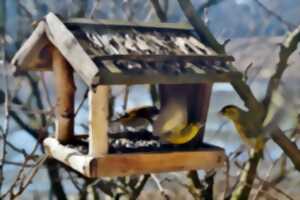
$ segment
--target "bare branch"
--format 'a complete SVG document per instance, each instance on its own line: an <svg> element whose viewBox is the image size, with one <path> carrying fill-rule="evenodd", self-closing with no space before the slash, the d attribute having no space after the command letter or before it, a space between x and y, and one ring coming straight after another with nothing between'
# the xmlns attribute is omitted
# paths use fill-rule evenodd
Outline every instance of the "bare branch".
<svg viewBox="0 0 300 200"><path fill-rule="evenodd" d="M51 102L49 90L47 88L45 79L44 72L42 72L40 73L42 84L42 86L44 90L46 98L48 105L53 113L55 112L55 110L53 104Z"/></svg>
<svg viewBox="0 0 300 200"><path fill-rule="evenodd" d="M93 19L96 11L99 7L101 0L94 0L94 3L91 11L89 15L89 18Z"/></svg>
<svg viewBox="0 0 300 200"><path fill-rule="evenodd" d="M178 0L179 4L185 15L189 21L195 29L196 32L199 36L202 41L209 46L218 53L221 54L226 54L224 46L219 43L212 34L201 18L196 13L190 0ZM231 83L234 88L244 102L247 108L254 113L264 113L264 109L262 103L258 102L251 90L249 86L242 80L243 75L241 73L241 78L239 79L233 80ZM258 117L256 118L260 119L263 117Z"/></svg>
<svg viewBox="0 0 300 200"><path fill-rule="evenodd" d="M252 150L250 154L250 158L249 160L243 169L243 170L241 173L239 183L237 187L235 189L231 197L232 200L239 200L248 199L250 194L251 189L255 179L256 174L256 170L259 162L262 157L263 153L264 152L256 152Z"/></svg>
<svg viewBox="0 0 300 200"><path fill-rule="evenodd" d="M266 94L264 99L264 103L266 106L270 105L270 102L274 93L278 88L282 77L285 70L287 69L288 65L288 60L292 54L296 51L298 44L300 41L300 26L287 36L284 42L280 47L279 57L279 61L276 66L276 69L269 82L267 88Z"/></svg>
<svg viewBox="0 0 300 200"><path fill-rule="evenodd" d="M154 8L157 15L161 22L166 22L167 20L167 15L166 11L164 11L159 2L159 0L151 0L151 2Z"/></svg>
<svg viewBox="0 0 300 200"><path fill-rule="evenodd" d="M190 0L178 0L178 2L181 8L188 20L195 29L200 38L204 43L213 48L217 52L221 54L225 54L225 50L223 46L219 44L219 43L208 29L203 21L197 14Z"/></svg>
<svg viewBox="0 0 300 200"><path fill-rule="evenodd" d="M215 6L223 2L224 1L226 0L205 0L207 1L203 3L197 10L197 12L201 14L204 13L204 10L213 6Z"/></svg>
<svg viewBox="0 0 300 200"><path fill-rule="evenodd" d="M272 10L270 9L266 6L259 0L254 0L254 2L256 2L258 6L260 6L268 15L272 16L278 20L280 22L287 27L290 31L296 28L296 25L293 24L284 19L278 14Z"/></svg>
<svg viewBox="0 0 300 200"><path fill-rule="evenodd" d="M30 183L31 185L32 180L38 171L46 160L47 159L47 155L43 155L37 163L36 166L32 169L30 175L26 178L25 176L23 180L21 180L21 184L20 184L18 192L13 194L11 197L13 198L11 199L14 199L22 194L26 188L27 188Z"/></svg>
<svg viewBox="0 0 300 200"><path fill-rule="evenodd" d="M151 174L151 178L153 179L159 190L162 196L167 200L171 199L170 198L165 189L162 187L161 182L154 174Z"/></svg>
<svg viewBox="0 0 300 200"><path fill-rule="evenodd" d="M276 144L280 146L280 147L284 152L291 160L297 170L300 171L300 151L297 146L296 143L292 142L281 130L280 128L276 127L274 131L271 134L271 136L273 140Z"/></svg>
<svg viewBox="0 0 300 200"><path fill-rule="evenodd" d="M2 190L2 184L4 180L3 169L4 162L3 162L6 158L7 150L7 146L6 140L7 142L7 136L9 132L10 124L10 106L11 98L9 90L9 78L7 73L9 69L8 70L6 64L5 67L5 72L4 76L5 88L5 92L4 111L4 121L3 128L2 136L3 143L1 152L0 173L0 194Z"/></svg>
<svg viewBox="0 0 300 200"><path fill-rule="evenodd" d="M137 199L141 192L144 188L147 182L150 177L150 176L151 175L147 174L143 176L142 180L138 186L133 192L132 190L132 194L130 196L130 200L134 200Z"/></svg>

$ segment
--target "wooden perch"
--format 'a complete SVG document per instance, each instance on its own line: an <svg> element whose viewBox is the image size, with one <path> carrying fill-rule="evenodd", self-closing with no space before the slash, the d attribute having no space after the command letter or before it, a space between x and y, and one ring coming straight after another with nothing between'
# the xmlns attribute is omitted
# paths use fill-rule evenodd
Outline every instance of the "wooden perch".
<svg viewBox="0 0 300 200"><path fill-rule="evenodd" d="M43 143L44 144L46 153L52 157L53 157L67 165L72 167L74 169L81 173L87 175L85 176L90 176L90 167L89 169L90 164L93 160L93 157L81 154L80 152L74 149L67 147L66 146L59 143L60 142L53 138L48 137L50 138L45 139Z"/></svg>
<svg viewBox="0 0 300 200"><path fill-rule="evenodd" d="M88 155L84 155L77 150L61 144L54 138L50 138L44 139L44 144L47 154L88 177L109 177L122 176L146 174L151 172L158 173L172 171L192 170L199 169L207 170L214 168L223 167L225 156L223 149L215 147L193 151L185 151L165 153L135 153L113 154L109 154L96 157Z"/></svg>
<svg viewBox="0 0 300 200"><path fill-rule="evenodd" d="M52 53L53 63L53 68L55 80L55 86L57 97L57 105L56 116L57 114L56 123L56 137L60 142L65 143L69 142L73 138L74 128L74 105L75 91L76 89L73 78L73 70L65 59L61 54L56 48L52 47L51 49Z"/></svg>
<svg viewBox="0 0 300 200"><path fill-rule="evenodd" d="M102 156L108 152L108 118L107 120L108 115L109 101L110 90L109 86L97 86L94 91L90 91L89 101L90 107L90 117L89 121L90 125L89 131L89 155L96 157Z"/></svg>

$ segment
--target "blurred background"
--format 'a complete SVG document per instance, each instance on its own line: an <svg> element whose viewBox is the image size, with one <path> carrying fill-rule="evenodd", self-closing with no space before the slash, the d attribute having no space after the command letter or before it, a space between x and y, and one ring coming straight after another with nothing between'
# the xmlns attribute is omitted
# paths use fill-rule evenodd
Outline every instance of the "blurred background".
<svg viewBox="0 0 300 200"><path fill-rule="evenodd" d="M53 116L50 111L54 106L53 78L50 72L40 73L31 73L18 77L11 76L13 69L8 63L20 46L33 30L32 22L40 20L49 12L53 12L64 18L79 17L90 17L102 19L118 19L136 21L159 21L150 0L53 0L49 1L39 0L1 0L0 9L1 42L0 95L0 115L2 130L5 128L4 101L5 86L7 82L12 102L11 108L13 113L18 116L11 119L7 139L10 143L19 149L8 148L5 166L3 163L4 177L2 184L2 193L10 188L17 175L24 158L22 151L29 153L33 151L38 137L34 136L29 132L43 133L42 127L47 127L46 132L53 133ZM244 71L252 63L251 67L248 72L248 83L259 100L265 93L267 82L272 74L278 61L279 44L284 40L284 36L297 27L300 23L300 2L296 0L216 0L212 1L202 0L192 0L193 4L198 13L204 20L213 34L221 43L228 39L227 52L235 57L235 65L240 71ZM243 107L243 103L230 84L214 84L206 127L205 141L223 147L228 155L236 150L241 143L231 123L217 114L222 107L229 104L234 104ZM79 199L82 188L90 183L56 164L48 163L37 172L32 182L22 195L20 199L51 199L56 198L49 177L52 166L60 181L65 193L71 199ZM291 133L296 124L300 106L300 75L299 70L300 58L298 49L289 61L289 67L282 80L286 96L285 101L289 111L280 125L287 134ZM170 173L157 175L160 180L173 180L161 182L162 186L170 193L171 199L194 199L188 187L183 186L187 181L183 173ZM300 175L292 169L290 162L286 161L286 174L276 185L296 200L299 195ZM265 160L262 161L259 172L262 177L270 171L275 176L280 168L269 169L283 153L273 142L268 142L265 154ZM129 87L129 97L128 108L152 104L151 98L147 86L139 85ZM176 0L162 0L160 2L167 15L167 22L187 22ZM88 113L87 102L85 102L76 119L76 133L86 133ZM138 199L163 198L156 187L155 181L151 179ZM122 112L125 87L117 86L112 90L115 98L115 112ZM76 105L78 106L87 88L77 77L76 82L77 90ZM221 189L224 178L224 168L217 173L218 178L215 187ZM230 175L237 178L239 168L232 165ZM241 156L235 159L241 162L247 160L247 151L243 151ZM41 147L37 147L34 156L42 153ZM205 173L199 171L199 176L205 179ZM102 190L100 194L107 197ZM220 193L215 193L216 199ZM9 81L4 81L7 76ZM1 140L0 146L4 146Z"/></svg>

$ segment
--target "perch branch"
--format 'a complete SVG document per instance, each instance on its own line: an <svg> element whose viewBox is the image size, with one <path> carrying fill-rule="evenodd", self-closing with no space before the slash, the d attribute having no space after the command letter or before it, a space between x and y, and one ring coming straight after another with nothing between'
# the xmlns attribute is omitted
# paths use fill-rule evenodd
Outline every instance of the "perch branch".
<svg viewBox="0 0 300 200"><path fill-rule="evenodd" d="M194 9L192 4L190 0L178 0L178 2L180 6L188 20L195 29L196 32L199 36L202 41L209 46L215 51L220 54L225 54L225 46L220 44L215 38L209 30L201 18L199 17ZM248 108L255 113L262 113L263 109L263 105L260 104L255 97L250 88L242 79L236 79L231 82L232 85L239 95L240 97ZM242 78L242 73L241 76Z"/></svg>
<svg viewBox="0 0 300 200"><path fill-rule="evenodd" d="M207 37L206 41L208 45L212 48L218 53L225 54L225 49L219 44L215 38L212 39L213 35L209 31L202 20L197 15L190 0L178 0L179 3L186 16L190 22L194 27L196 31L200 37ZM244 102L247 108L252 112L257 119L261 122L263 121L266 113L264 105L257 100L251 90L249 86L241 79L234 79L231 83L237 93ZM272 138L288 155L291 159L294 164L296 164L296 168L299 169L300 158L299 154L293 154L299 152L297 146L282 134L278 133L282 131L280 129L274 131ZM287 65L288 54L290 54L296 49L297 45L297 41L299 41L300 33L299 26L288 38L282 48L285 49L281 54L280 60L282 60L277 66ZM267 96L273 96L268 93L277 87L276 85L279 84L279 78L281 78L286 67L282 70L282 67L278 67L279 72L275 72L273 80L270 81L267 92ZM280 140L281 137L284 140Z"/></svg>
<svg viewBox="0 0 300 200"><path fill-rule="evenodd" d="M249 197L250 192L255 179L256 174L256 170L259 162L262 157L263 153L264 152L257 152L251 151L250 154L250 158L249 160L243 169L241 173L239 183L232 194L231 199L234 200L239 200L248 199Z"/></svg>

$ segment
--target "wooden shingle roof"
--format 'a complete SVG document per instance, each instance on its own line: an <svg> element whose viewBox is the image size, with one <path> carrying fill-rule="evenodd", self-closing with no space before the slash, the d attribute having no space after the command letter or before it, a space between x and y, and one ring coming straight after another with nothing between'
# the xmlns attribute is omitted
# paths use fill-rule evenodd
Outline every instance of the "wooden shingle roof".
<svg viewBox="0 0 300 200"><path fill-rule="evenodd" d="M63 22L57 17L51 13L45 17L45 20L40 22L38 26L13 59L12 63L22 69L28 69L41 70L51 68L51 61L44 48L50 43L58 49L74 69L89 86L100 84L131 84L154 83L195 83L208 81L209 82L226 82L240 75L227 66L226 62L234 61L232 57L217 54L200 42L194 34L192 28L188 25L163 23L153 24L132 24L123 22L105 21L101 20L75 19Z"/></svg>

